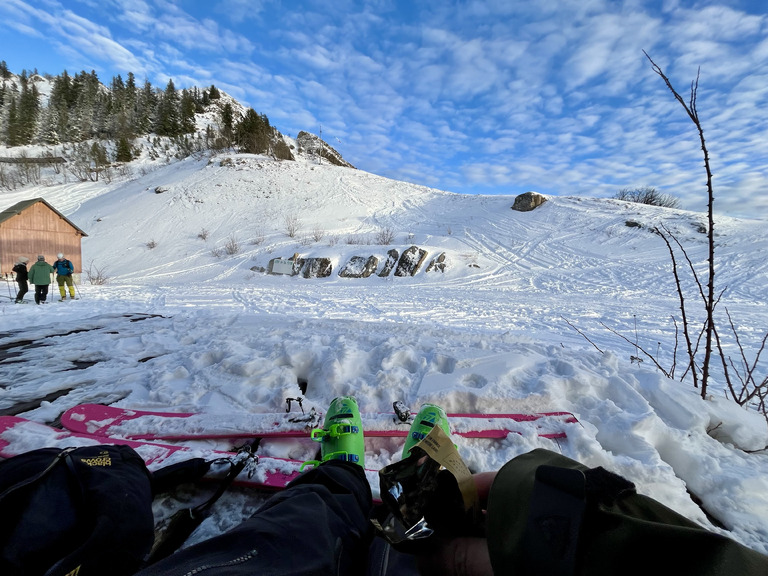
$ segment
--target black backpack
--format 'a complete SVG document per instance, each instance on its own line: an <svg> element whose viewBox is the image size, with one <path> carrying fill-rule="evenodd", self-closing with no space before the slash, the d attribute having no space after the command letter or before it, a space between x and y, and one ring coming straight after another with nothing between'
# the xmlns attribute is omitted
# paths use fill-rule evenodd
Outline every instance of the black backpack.
<svg viewBox="0 0 768 576"><path fill-rule="evenodd" d="M29 452L0 462L0 574L11 576L86 576L109 573L116 576L132 574L137 570L151 549L154 537L151 476L142 458L130 447L119 445L99 445L76 448L45 448Z"/></svg>

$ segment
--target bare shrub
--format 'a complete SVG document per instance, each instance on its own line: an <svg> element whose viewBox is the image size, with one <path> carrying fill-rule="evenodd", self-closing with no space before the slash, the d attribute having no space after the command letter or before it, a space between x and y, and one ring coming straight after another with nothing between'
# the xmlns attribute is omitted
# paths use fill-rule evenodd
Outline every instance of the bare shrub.
<svg viewBox="0 0 768 576"><path fill-rule="evenodd" d="M367 235L361 234L351 234L346 239L346 244L351 245L360 245L371 244L370 239Z"/></svg>
<svg viewBox="0 0 768 576"><path fill-rule="evenodd" d="M145 243L145 245L146 247L151 250L157 247L157 242L153 239Z"/></svg>
<svg viewBox="0 0 768 576"><path fill-rule="evenodd" d="M209 231L205 228L204 228L198 233L197 237L202 240L205 241L208 239L209 235Z"/></svg>
<svg viewBox="0 0 768 576"><path fill-rule="evenodd" d="M93 285L102 285L107 284L109 280L109 276L107 276L105 267L100 268L94 265L93 261L91 261L87 270L84 271L88 282Z"/></svg>
<svg viewBox="0 0 768 576"><path fill-rule="evenodd" d="M291 214L285 216L284 220L285 234L291 238L295 237L300 228L300 222L299 218L295 215Z"/></svg>
<svg viewBox="0 0 768 576"><path fill-rule="evenodd" d="M6 164L0 164L0 187L4 188L10 191L15 190L21 183L20 177L17 169L11 168L6 169Z"/></svg>
<svg viewBox="0 0 768 576"><path fill-rule="evenodd" d="M615 199L637 203L672 208L679 208L680 204L679 200L671 195L658 192L654 187L644 187L632 189L625 188L617 192L614 196Z"/></svg>
<svg viewBox="0 0 768 576"><path fill-rule="evenodd" d="M312 234L312 238L313 238L315 242L320 242L323 238L325 235L325 231L318 226L316 226L313 230Z"/></svg>
<svg viewBox="0 0 768 576"><path fill-rule="evenodd" d="M227 240L224 247L224 250L227 255L235 255L241 252L241 248L240 243L236 236L233 233Z"/></svg>
<svg viewBox="0 0 768 576"><path fill-rule="evenodd" d="M253 245L260 245L264 243L265 239L265 235L263 231L259 229L254 232L254 234L249 242Z"/></svg>
<svg viewBox="0 0 768 576"><path fill-rule="evenodd" d="M133 168L128 164L119 164L116 169L119 176L125 178L131 178L134 172Z"/></svg>
<svg viewBox="0 0 768 576"><path fill-rule="evenodd" d="M387 245L391 244L394 240L395 236L395 231L390 226L385 228L379 229L375 236L375 243L379 245Z"/></svg>

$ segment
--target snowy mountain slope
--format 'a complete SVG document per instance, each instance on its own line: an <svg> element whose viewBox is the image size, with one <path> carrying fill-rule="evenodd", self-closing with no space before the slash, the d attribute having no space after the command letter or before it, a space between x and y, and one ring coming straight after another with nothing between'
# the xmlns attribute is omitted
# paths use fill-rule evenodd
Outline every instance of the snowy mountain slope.
<svg viewBox="0 0 768 576"><path fill-rule="evenodd" d="M457 440L461 455L474 470L493 470L515 455L541 445L593 465L602 465L628 476L641 490L712 529L722 530L757 550L768 552L768 454L743 452L768 445L765 420L725 402L716 386L710 401L700 399L690 384L668 380L649 363L630 363L635 347L601 327L600 321L657 353L664 366L671 365L675 334L670 315L679 313L665 245L650 229L663 223L678 234L698 268L705 264L707 238L696 229L704 215L606 200L554 197L531 213L512 212L513 197L458 195L388 180L366 173L307 161L279 162L260 156L225 155L133 170L144 175L134 180L45 187L0 195L0 209L28 197L43 196L89 234L83 243L84 263L106 268L109 284L78 286L82 300L39 307L0 304L0 381L14 383L0 388L0 409L59 390L69 392L24 415L46 422L80 401L115 402L127 407L184 410L272 412L284 409L285 397L297 395L297 378L309 381L306 404L323 408L337 394L355 394L364 411L386 410L398 398L413 407L430 400L456 411L573 411L582 424L568 427L568 440L559 444L528 434L495 441ZM729 308L750 347L768 328L767 234L760 222L718 218L718 286L728 287L720 306ZM352 255L384 257L388 249L412 246L447 255L447 272L396 278L343 279L335 274ZM335 273L325 279L271 276L250 270L276 256L331 257ZM198 540L225 529L253 508L253 494L235 491L223 504L224 509L201 528ZM383 466L399 453L397 442L377 441L370 446L369 465ZM264 447L274 455L311 458L314 446L294 442ZM694 493L725 528L714 527L688 492ZM375 244L378 231L391 228L395 236L391 245ZM221 250L232 236L241 244L239 253L228 255ZM289 217L300 223L293 238L286 233ZM604 354L568 325L578 326Z"/></svg>

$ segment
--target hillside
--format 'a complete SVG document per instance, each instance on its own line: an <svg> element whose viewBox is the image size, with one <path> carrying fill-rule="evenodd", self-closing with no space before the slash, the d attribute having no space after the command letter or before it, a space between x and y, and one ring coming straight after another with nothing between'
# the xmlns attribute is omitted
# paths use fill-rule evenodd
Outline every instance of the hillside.
<svg viewBox="0 0 768 576"><path fill-rule="evenodd" d="M454 411L572 411L581 422L568 428L568 440L556 443L526 432L497 441L458 440L459 451L473 470L493 470L517 454L539 446L554 449L593 466L601 465L628 476L640 490L712 529L721 531L756 549L768 552L768 460L766 420L726 402L718 386L705 402L689 384L668 380L649 363L631 362L635 340L655 352L664 366L672 364L675 333L670 317L679 313L666 246L649 229L662 222L677 232L697 267L705 264L705 236L698 230L703 214L596 199L553 197L531 213L511 211L514 197L460 195L407 184L305 158L285 163L258 154L194 156L169 164L146 161L134 164L131 178L40 186L0 195L0 210L25 198L42 196L88 233L83 243L83 261L106 271L107 285L79 285L80 300L43 306L2 305L0 379L14 384L0 389L0 410L48 394L61 394L23 415L50 423L66 408L82 402L114 402L130 408L201 410L218 413L280 411L297 391L297 379L308 380L305 406L324 408L336 394L356 394L363 411L387 410L396 399L415 407L429 400ZM718 286L727 288L720 305L732 314L751 358L768 325L768 234L760 222L721 218L717 220ZM447 258L445 273L420 271L413 277L340 278L336 272L351 256L378 256L413 245ZM260 272L273 257L294 255L331 258L335 272L328 278L273 276ZM258 496L237 490L225 502L226 511L205 522L197 539L225 530L251 509ZM398 444L378 442L370 446L369 466L380 467L398 456ZM296 442L262 448L274 455L310 458L314 447ZM393 231L391 244L375 243L381 230ZM240 250L229 255L224 248L234 238ZM628 337L626 342L606 329L601 323ZM289 222L297 223L293 238L288 234Z"/></svg>

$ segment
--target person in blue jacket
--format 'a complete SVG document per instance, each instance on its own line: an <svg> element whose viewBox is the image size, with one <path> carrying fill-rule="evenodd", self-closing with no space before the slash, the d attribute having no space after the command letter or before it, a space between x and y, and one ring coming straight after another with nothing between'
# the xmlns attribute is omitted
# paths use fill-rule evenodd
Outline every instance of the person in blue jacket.
<svg viewBox="0 0 768 576"><path fill-rule="evenodd" d="M72 276L74 269L72 262L66 259L63 253L57 253L57 261L52 265L55 271L62 302L66 299L66 290L65 285L69 287L70 298L74 300L76 295Z"/></svg>

